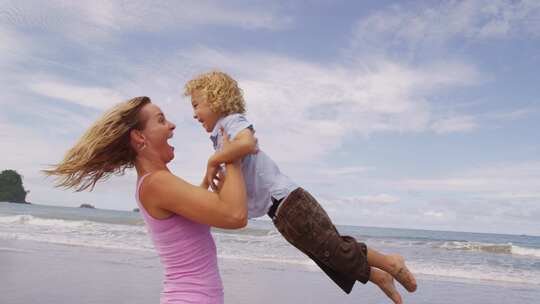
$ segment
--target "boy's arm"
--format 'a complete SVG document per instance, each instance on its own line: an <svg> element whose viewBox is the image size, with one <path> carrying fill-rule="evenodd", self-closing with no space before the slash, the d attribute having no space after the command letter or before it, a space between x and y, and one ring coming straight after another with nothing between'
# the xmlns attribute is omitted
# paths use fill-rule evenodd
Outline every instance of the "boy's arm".
<svg viewBox="0 0 540 304"><path fill-rule="evenodd" d="M208 165L217 166L222 163L229 163L241 158L249 154L256 153L257 149L257 141L251 129L247 128L238 133L232 141L225 147L221 150L216 152L210 157L208 161Z"/></svg>
<svg viewBox="0 0 540 304"><path fill-rule="evenodd" d="M201 184L201 187L206 187L211 186L215 192L218 188L215 180L218 173L220 164L232 162L243 157L248 154L257 153L257 140L253 135L253 130L246 128L238 133L235 137L234 140L229 142L227 146L224 146L222 150L218 151L210 157L207 164L207 168L204 180Z"/></svg>

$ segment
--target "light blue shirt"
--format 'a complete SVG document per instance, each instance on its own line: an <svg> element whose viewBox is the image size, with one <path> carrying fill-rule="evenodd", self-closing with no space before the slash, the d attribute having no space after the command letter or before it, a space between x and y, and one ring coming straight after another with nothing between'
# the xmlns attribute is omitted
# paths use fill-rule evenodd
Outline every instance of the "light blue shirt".
<svg viewBox="0 0 540 304"><path fill-rule="evenodd" d="M245 182L248 202L248 218L253 218L265 215L272 204L271 197L279 200L287 196L298 187L290 178L281 173L277 165L269 156L259 149L258 153L246 155L242 160L242 171ZM210 138L216 151L222 150L223 144L223 138L219 131L222 127L232 141L240 131L248 128L255 132L252 124L241 114L231 114L218 120L211 134Z"/></svg>

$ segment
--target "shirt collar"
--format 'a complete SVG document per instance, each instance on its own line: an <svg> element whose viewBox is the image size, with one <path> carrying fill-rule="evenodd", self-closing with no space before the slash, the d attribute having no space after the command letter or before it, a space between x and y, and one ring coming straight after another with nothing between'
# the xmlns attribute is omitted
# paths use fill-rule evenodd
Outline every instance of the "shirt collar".
<svg viewBox="0 0 540 304"><path fill-rule="evenodd" d="M224 119L226 117L221 117L216 123L213 130L212 131L210 135L210 139L215 140L213 139L217 139L221 127Z"/></svg>

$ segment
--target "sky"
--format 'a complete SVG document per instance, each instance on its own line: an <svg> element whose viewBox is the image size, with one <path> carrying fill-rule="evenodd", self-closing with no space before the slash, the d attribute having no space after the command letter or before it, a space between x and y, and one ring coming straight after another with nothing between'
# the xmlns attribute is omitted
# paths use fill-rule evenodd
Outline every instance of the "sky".
<svg viewBox="0 0 540 304"><path fill-rule="evenodd" d="M283 172L315 196L336 224L404 228L540 235L540 91L538 71L540 67L540 1L526 1L226 1L51 1L0 0L0 170L13 169L22 174L25 188L31 191L26 199L32 203L76 207L85 202L104 209L131 210L136 207L134 196L136 174L132 172L98 183L94 191L80 193L54 188L54 182L39 171L58 162L89 126L107 109L134 96L148 95L177 127L172 142L176 155L169 167L175 174L195 184L201 180L212 150L208 135L192 117L190 100L182 95L185 82L198 74L219 68L236 79L244 92L248 118L254 125L260 147L276 161Z"/></svg>

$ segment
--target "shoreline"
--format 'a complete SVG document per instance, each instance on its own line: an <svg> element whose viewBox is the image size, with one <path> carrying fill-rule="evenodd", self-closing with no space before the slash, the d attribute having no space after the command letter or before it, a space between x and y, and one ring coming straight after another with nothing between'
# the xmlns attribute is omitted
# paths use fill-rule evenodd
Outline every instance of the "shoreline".
<svg viewBox="0 0 540 304"><path fill-rule="evenodd" d="M162 278L161 264L155 252L149 252L74 246L28 241L0 239L0 272L4 281L0 286L0 302L15 304L31 303L37 299L46 303L125 303L138 304L158 302ZM344 293L320 271L312 271L293 264L285 269L274 263L218 258L220 270L224 285L226 303L244 304L253 303L269 304L274 303L311 303L316 304L331 303L391 303L378 288L372 284L357 284L349 296ZM500 298L509 298L513 304L525 304L532 303L540 297L540 286L536 285L481 281L473 282L469 280L458 282L441 277L421 275L417 277L420 286L416 293L410 294L398 286L405 303L437 304L464 303L483 304L500 302Z"/></svg>
<svg viewBox="0 0 540 304"><path fill-rule="evenodd" d="M476 235L493 235L515 237L527 237L540 238L540 234L514 233L488 232L457 230L408 228L406 227L394 227L372 226L368 226L345 224L335 224L339 228L345 228L349 227L354 228L387 230L398 230L419 232L456 233L464 233ZM79 206L51 205L30 202L26 203L4 202L0 202L1 203L33 207L54 208L58 208L60 209L65 208L69 210L76 209L84 209L89 211L93 210L97 212L103 211L104 212L115 212L128 214L138 216L137 212L133 211L133 209L127 210L109 209L97 207L91 208L82 208ZM272 226L271 220L266 217L262 217L249 220L248 228L254 228L249 225L257 225L257 223L263 223ZM217 231L225 231L227 230L213 228ZM51 218L58 218L56 217L48 217Z"/></svg>

